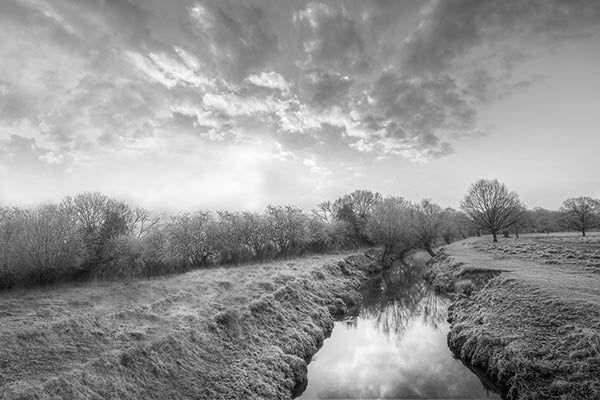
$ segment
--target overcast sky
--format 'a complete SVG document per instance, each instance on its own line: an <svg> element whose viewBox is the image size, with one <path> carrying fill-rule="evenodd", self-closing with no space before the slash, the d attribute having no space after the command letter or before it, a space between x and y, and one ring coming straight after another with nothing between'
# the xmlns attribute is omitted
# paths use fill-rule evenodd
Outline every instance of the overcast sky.
<svg viewBox="0 0 600 400"><path fill-rule="evenodd" d="M270 203L294 203L306 209L359 187L416 200L427 197L443 205L456 207L470 183L480 178L497 178L519 193L526 205L558 208L564 198L582 195L600 197L600 1L398 1L206 0L0 0L0 204L32 204L83 191L101 191L153 209L260 209Z"/></svg>

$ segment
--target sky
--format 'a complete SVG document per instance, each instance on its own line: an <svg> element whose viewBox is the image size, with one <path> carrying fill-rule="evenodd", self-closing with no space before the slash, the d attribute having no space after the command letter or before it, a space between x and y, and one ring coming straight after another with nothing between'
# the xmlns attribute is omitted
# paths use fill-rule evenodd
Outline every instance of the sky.
<svg viewBox="0 0 600 400"><path fill-rule="evenodd" d="M594 0L446 1L362 0L318 1L290 0L1 0L0 5L0 204L31 205L84 191L99 191L147 208L164 210L217 209L262 209L268 204L295 204L305 209L359 188L416 200L427 197L444 206L457 207L471 183L481 178L496 178L518 193L525 205L557 209L565 198L585 195L600 198L600 124L600 2Z"/></svg>

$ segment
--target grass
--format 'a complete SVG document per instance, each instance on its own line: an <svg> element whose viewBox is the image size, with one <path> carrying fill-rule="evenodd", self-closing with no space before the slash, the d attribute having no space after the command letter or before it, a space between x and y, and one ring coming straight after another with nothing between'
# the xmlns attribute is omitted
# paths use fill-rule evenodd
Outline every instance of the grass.
<svg viewBox="0 0 600 400"><path fill-rule="evenodd" d="M600 399L600 274L595 266L595 249L586 245L594 241L565 236L556 237L535 238L503 239L497 244L489 243L484 239L471 239L450 245L431 265L427 278L443 290L455 293L456 300L450 308L451 331L448 339L449 345L455 354L473 367L484 370L491 379L504 390L508 399Z"/></svg>
<svg viewBox="0 0 600 400"><path fill-rule="evenodd" d="M357 302L359 285L374 262L363 256L343 254L322 256L241 267L194 271L174 277L118 283L100 283L8 291L0 294L0 399L291 399L293 388L306 379L306 359L315 353L333 326L332 314L342 313Z"/></svg>

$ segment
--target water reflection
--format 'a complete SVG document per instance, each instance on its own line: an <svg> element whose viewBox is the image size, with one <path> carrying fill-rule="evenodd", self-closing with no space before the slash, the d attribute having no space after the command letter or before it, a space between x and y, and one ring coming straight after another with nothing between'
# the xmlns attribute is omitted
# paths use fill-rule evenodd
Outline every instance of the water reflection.
<svg viewBox="0 0 600 400"><path fill-rule="evenodd" d="M446 343L447 328L446 313L449 302L446 298L435 295L423 282L419 269L406 267L393 270L370 281L364 288L364 299L358 316L344 321L337 322L331 336L311 361L308 371L308 386L300 398L305 399L379 398L384 399L446 399L450 398L473 399L501 399L498 395L488 393L478 378L459 361L454 359Z"/></svg>
<svg viewBox="0 0 600 400"><path fill-rule="evenodd" d="M423 279L420 268L409 267L397 268L369 281L363 288L364 300L361 305L360 316L364 319L373 320L379 328L385 335L394 337L400 341L404 333L414 322L420 321L434 329L438 329L440 324L445 322L449 300L443 297L438 296L428 288Z"/></svg>

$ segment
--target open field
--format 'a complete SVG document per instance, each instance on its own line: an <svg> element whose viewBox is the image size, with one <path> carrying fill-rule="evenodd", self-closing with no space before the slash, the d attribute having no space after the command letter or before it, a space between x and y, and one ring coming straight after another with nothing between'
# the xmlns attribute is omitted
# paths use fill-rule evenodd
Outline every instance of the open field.
<svg viewBox="0 0 600 400"><path fill-rule="evenodd" d="M341 313L357 302L358 288L365 273L360 268L375 266L368 257L340 254L238 267L196 271L168 278L136 281L9 291L0 294L0 399L181 399L290 398L294 387L305 379L306 367L305 359L316 351L333 326L332 314Z"/></svg>
<svg viewBox="0 0 600 400"><path fill-rule="evenodd" d="M501 239L498 243L490 243L488 238L475 238L455 243L447 247L435 260L428 275L430 280L443 290L456 293L457 300L450 308L451 331L448 338L451 349L463 360L473 366L484 371L505 390L508 399L592 399L600 397L600 250L595 248L599 236L582 239L568 235Z"/></svg>

